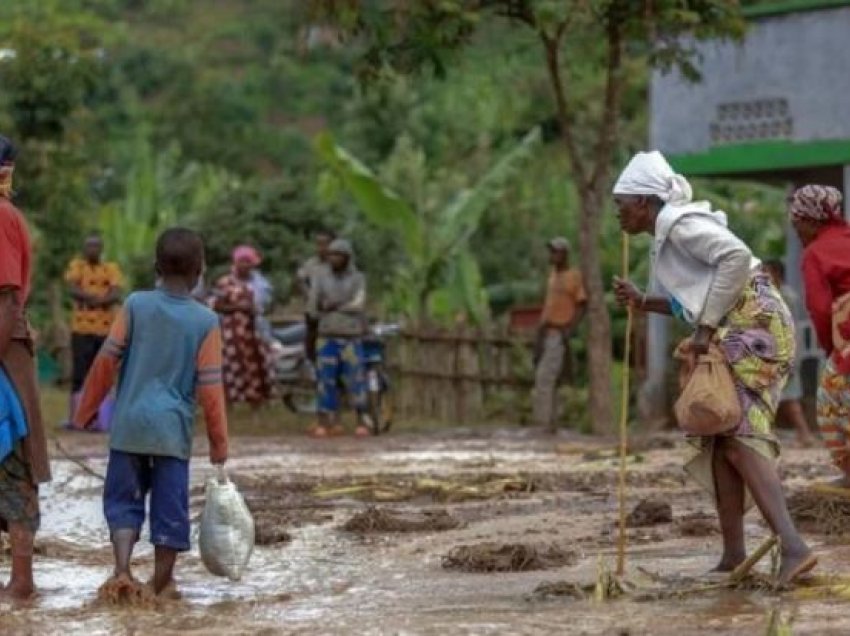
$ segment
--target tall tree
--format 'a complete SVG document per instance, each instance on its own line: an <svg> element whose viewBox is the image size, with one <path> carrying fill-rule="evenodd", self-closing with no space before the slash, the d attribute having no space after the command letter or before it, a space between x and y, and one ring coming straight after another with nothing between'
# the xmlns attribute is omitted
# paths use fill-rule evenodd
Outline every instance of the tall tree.
<svg viewBox="0 0 850 636"><path fill-rule="evenodd" d="M22 148L16 182L16 194L29 219L40 229L38 283L34 288L37 302L50 304L53 324L62 322L62 300L61 275L68 258L79 246L83 233L96 225L87 214L91 209L89 178L98 153L84 142L92 126L88 102L99 82L103 36L106 30L103 22L79 11L70 11L56 0L46 0L42 3L15 3L0 8L0 129Z"/></svg>
<svg viewBox="0 0 850 636"><path fill-rule="evenodd" d="M617 155L619 126L623 112L623 94L629 83L630 66L636 59L656 68L678 67L686 76L697 78L692 59L694 38L740 36L744 27L737 0L424 0L420 2L369 0L323 0L313 3L313 21L332 21L364 48L359 71L365 82L390 69L404 73L430 71L439 76L450 72L451 56L468 43L490 18L503 21L511 28L530 30L539 43L551 89L559 135L569 161L571 179L579 202L579 232L580 262L588 287L590 408L596 431L612 431L613 419L611 392L611 327L600 264L601 215L606 206L613 164ZM593 78L587 78L588 63L596 67Z"/></svg>

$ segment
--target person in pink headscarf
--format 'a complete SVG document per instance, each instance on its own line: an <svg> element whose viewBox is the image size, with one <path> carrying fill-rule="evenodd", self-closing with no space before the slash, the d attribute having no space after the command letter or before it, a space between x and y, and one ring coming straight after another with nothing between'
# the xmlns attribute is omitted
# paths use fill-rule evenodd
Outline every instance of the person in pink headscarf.
<svg viewBox="0 0 850 636"><path fill-rule="evenodd" d="M267 342L262 336L260 326L260 314L257 291L252 283L254 273L262 260L258 251L251 246L243 245L233 250L231 271L217 281L213 291L212 307L220 315L223 345L223 379L228 403L247 403L257 407L271 397L273 384L271 357Z"/></svg>

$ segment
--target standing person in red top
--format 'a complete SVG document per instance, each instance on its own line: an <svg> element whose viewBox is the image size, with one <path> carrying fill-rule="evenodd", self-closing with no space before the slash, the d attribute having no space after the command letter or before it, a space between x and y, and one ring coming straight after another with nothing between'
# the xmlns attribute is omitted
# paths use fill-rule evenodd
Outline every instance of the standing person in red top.
<svg viewBox="0 0 850 636"><path fill-rule="evenodd" d="M0 135L0 429L3 433L0 445L0 531L9 532L12 561L11 579L5 587L0 584L0 595L19 600L29 599L35 592L32 570L34 536L40 525L38 485L51 479L45 437L40 413L33 355L34 349L30 330L25 318L24 309L29 294L32 256L29 235L21 214L10 202L14 167L15 149L9 140Z"/></svg>
<svg viewBox="0 0 850 636"><path fill-rule="evenodd" d="M804 247L802 269L806 295L806 305L817 334L820 345L829 356L822 374L817 400L818 427L835 464L845 474L837 481L838 485L850 488L850 255L850 228L844 219L842 208L842 195L837 189L826 186L810 185L796 190L788 203L792 223Z"/></svg>

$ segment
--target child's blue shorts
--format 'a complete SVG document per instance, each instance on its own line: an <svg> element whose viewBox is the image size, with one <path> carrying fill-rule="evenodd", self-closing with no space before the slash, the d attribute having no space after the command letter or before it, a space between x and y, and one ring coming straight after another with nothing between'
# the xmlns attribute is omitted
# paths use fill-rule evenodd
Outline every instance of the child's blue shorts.
<svg viewBox="0 0 850 636"><path fill-rule="evenodd" d="M111 533L121 529L132 529L140 532L146 516L146 498L150 492L150 540L153 545L186 552L190 547L189 494L189 461L173 457L141 455L110 450L104 493L104 513Z"/></svg>

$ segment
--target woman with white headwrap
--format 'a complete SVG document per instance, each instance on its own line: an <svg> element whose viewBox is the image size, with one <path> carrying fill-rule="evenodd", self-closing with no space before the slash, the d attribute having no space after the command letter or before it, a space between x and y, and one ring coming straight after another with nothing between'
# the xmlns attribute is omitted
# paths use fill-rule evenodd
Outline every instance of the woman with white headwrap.
<svg viewBox="0 0 850 636"><path fill-rule="evenodd" d="M675 174L660 152L638 153L625 169L613 189L622 230L630 234L648 233L654 236L652 255L655 296L641 292L631 282L614 279L617 301L636 310L672 315L691 326L695 332L686 346L692 369L698 357L707 353L711 343L716 343L728 361L743 414L737 426L723 435L689 438L696 450L685 469L714 494L723 538L723 555L716 570L729 572L746 559L743 517L750 494L773 531L781 538L782 560L778 583L784 585L816 566L816 558L799 535L788 512L776 465L780 445L771 430L782 389L790 373L795 348L793 319L780 294L747 246L728 229L725 213L712 211L708 202L693 202L691 186L683 176Z"/></svg>

